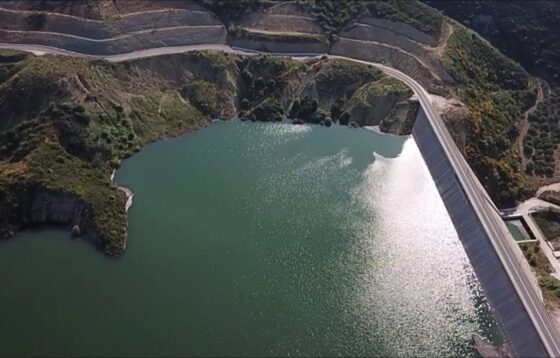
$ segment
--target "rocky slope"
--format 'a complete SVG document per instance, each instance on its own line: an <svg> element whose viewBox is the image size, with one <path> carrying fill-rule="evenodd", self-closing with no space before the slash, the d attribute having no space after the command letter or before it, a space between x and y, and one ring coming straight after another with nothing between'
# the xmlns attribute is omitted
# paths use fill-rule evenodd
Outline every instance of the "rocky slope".
<svg viewBox="0 0 560 358"><path fill-rule="evenodd" d="M31 56L10 51L0 53L5 62L13 61L14 65L3 74L0 88L0 237L11 237L18 229L31 225L56 224L93 239L108 255L120 255L126 247L126 197L111 180L111 173L123 159L133 154L144 144L162 137L176 135L201 128L214 118L228 119L238 115L245 119L268 121L281 120L287 113L296 123L307 122L329 125L338 120L342 124L371 125L380 124L384 129L409 134L418 104L408 101L413 94L405 85L388 78L375 68L347 61L323 59L306 62L268 56L243 57L224 53L202 52L162 56L115 64L100 61L58 56Z"/></svg>

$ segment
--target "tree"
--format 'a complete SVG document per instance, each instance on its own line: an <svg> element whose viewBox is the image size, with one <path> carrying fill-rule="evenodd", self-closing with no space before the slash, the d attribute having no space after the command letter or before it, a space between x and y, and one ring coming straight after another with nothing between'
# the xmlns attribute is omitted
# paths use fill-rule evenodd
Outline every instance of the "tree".
<svg viewBox="0 0 560 358"><path fill-rule="evenodd" d="M334 104L333 103L330 110L331 118L336 121L339 117L342 112L341 108L341 104L342 100L338 99Z"/></svg>
<svg viewBox="0 0 560 358"><path fill-rule="evenodd" d="M350 114L348 112L344 112L340 115L339 120L339 124L344 125L348 125L350 118Z"/></svg>
<svg viewBox="0 0 560 358"><path fill-rule="evenodd" d="M299 99L295 99L292 104L288 114L290 118L296 118L299 113L300 109L300 103Z"/></svg>

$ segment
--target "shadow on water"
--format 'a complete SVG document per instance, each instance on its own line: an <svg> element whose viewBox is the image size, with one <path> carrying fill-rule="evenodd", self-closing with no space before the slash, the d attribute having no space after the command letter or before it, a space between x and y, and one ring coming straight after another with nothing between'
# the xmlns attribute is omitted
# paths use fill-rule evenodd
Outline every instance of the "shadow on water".
<svg viewBox="0 0 560 358"><path fill-rule="evenodd" d="M81 235L74 235L70 226L66 224L56 223L42 223L44 224L30 225L26 225L16 232L15 236L9 239L4 240L0 240L0 246L2 242L9 242L13 240L20 240L21 236L40 234L46 231L59 231L61 236L67 236L69 241L78 241L85 242L92 247L95 251L104 256L109 257L105 255L104 245L98 240L87 232Z"/></svg>

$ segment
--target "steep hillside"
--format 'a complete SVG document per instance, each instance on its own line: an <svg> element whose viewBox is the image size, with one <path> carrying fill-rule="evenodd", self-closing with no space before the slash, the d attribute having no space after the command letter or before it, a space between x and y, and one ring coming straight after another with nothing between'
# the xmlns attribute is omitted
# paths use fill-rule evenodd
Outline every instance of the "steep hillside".
<svg viewBox="0 0 560 358"><path fill-rule="evenodd" d="M469 128L466 138L465 152L471 166L485 185L494 199L500 204L510 205L524 194L525 182L521 168L521 157L516 145L523 120L524 111L534 104L536 97L536 88L527 73L518 65L485 43L483 39L468 29L458 27L450 37L443 59L444 65L457 82L456 89L458 97L469 107L468 124Z"/></svg>
<svg viewBox="0 0 560 358"><path fill-rule="evenodd" d="M412 92L400 83L389 79L376 69L346 61L325 59L305 62L267 56L243 57L224 53L202 52L163 56L115 64L103 61L54 56L36 57L8 51L1 58L14 60L14 67L6 71L0 84L0 108L2 129L0 136L0 237L10 237L19 229L30 225L55 224L71 228L75 234L84 235L110 255L120 255L126 247L126 231L125 194L111 181L111 174L123 159L140 150L142 145L162 137L176 135L201 128L214 118L231 118L239 114L244 120L279 121L288 113L296 123L309 122L330 125L336 120L345 124L381 124L384 129L402 133L409 132L418 104L409 102ZM373 106L375 115L359 109Z"/></svg>
<svg viewBox="0 0 560 358"><path fill-rule="evenodd" d="M433 0L425 2L440 9L462 23L473 28L503 52L520 63L533 74L541 79L539 86L540 103L532 109L522 127L520 142L524 154L523 162L530 189L533 193L538 187L559 181L560 173L559 159L560 155L560 122L557 115L560 111L560 104L558 91L560 67L560 25L557 20L560 16L560 3L555 1L517 1L511 2L489 1L445 1Z"/></svg>
<svg viewBox="0 0 560 358"><path fill-rule="evenodd" d="M447 15L459 21L463 24L475 30L508 56L519 62L530 72L555 84L559 84L560 62L560 24L558 20L560 16L560 2L547 0L529 1L454 1L430 0L424 2L441 10Z"/></svg>

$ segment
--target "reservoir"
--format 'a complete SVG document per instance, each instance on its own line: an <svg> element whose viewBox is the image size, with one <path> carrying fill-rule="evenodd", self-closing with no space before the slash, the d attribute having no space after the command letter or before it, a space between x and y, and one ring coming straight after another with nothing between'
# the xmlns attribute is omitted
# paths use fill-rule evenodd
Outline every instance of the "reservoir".
<svg viewBox="0 0 560 358"><path fill-rule="evenodd" d="M69 232L46 229L21 233L17 238L0 243L0 355L177 356L338 356L474 356L473 333L497 344L500 338L468 259L414 140L336 125L332 127L233 121L215 123L195 133L151 144L123 163L115 180L136 193L129 215L129 238L125 256L109 260L83 239L70 239Z"/></svg>

